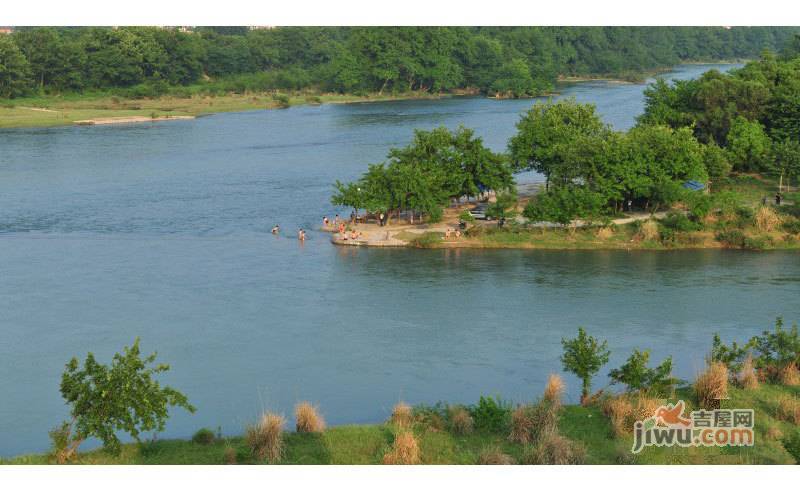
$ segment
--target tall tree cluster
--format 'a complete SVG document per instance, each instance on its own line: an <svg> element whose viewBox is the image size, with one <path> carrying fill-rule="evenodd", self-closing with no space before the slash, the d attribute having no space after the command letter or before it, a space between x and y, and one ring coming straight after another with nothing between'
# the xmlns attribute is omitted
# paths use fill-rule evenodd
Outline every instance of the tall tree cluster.
<svg viewBox="0 0 800 500"><path fill-rule="evenodd" d="M794 28L646 27L288 27L252 30L234 27L206 27L187 30L154 27L90 28L20 28L10 35L0 35L0 97L10 98L24 94L113 89L147 85L149 92L162 93L175 86L212 81L228 82L215 88L224 91L314 88L332 92L397 92L410 90L436 92L468 87L481 92L514 97L539 94L550 90L559 75L597 75L632 76L642 71L690 60L714 60L755 57L764 49L790 53L800 47Z"/></svg>

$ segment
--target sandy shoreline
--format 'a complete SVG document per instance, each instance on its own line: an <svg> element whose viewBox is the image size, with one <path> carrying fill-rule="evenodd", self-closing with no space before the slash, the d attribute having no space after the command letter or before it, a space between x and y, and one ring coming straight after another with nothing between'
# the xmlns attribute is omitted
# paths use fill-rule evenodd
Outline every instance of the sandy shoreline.
<svg viewBox="0 0 800 500"><path fill-rule="evenodd" d="M114 117L81 120L77 120L72 123L79 125L108 125L132 123L151 122L194 119L196 116L186 115L177 115L173 116L154 117L140 116Z"/></svg>

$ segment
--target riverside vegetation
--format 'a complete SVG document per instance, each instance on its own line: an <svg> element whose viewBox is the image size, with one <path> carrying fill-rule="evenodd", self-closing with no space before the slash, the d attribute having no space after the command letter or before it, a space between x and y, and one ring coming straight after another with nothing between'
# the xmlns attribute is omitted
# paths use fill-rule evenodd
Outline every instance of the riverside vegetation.
<svg viewBox="0 0 800 500"><path fill-rule="evenodd" d="M645 113L638 118L636 126L627 132L616 132L598 118L593 105L567 100L535 104L517 123L517 134L510 138L506 153L493 153L469 129L416 131L412 144L389 152L387 161L373 166L358 180L345 185L337 181L332 203L392 216L398 221L403 213L412 221L440 222L446 208L493 191L496 200L488 206L487 215L508 221L502 228L475 223L455 246L569 248L677 248L720 247L758 249L800 247L800 216L797 190L800 174L800 57L778 58L766 52L762 58L726 75L712 70L695 81L656 82L647 88ZM544 190L521 203L517 198L513 174L532 170L545 176ZM452 242L443 242L439 231L417 236L416 246L454 246ZM705 185L705 190L689 189L694 185ZM468 212L460 218L468 223ZM614 220L628 217L624 224Z"/></svg>
<svg viewBox="0 0 800 500"><path fill-rule="evenodd" d="M239 437L223 437L220 432L202 428L189 440L139 440L140 432L161 428L170 404L193 410L184 396L151 380L153 355L142 360L138 353L138 342L123 355L115 355L111 368L98 364L90 354L81 372L75 360L68 364L61 391L71 404L73 421L79 423L73 436L102 438L106 447L81 454L69 446L71 432L62 426L52 432L53 452L0 460L4 464L71 463L94 464L464 464L504 465L521 464L767 464L800 462L800 335L796 324L788 330L779 317L773 330L767 330L743 344L724 344L715 334L705 368L691 384L673 377L671 356L650 367L650 350L635 350L623 365L608 372L611 385L591 394L591 380L608 361L607 344L580 329L576 338L563 339L562 368L582 379L581 405L563 404L564 380L553 373L537 401L515 405L497 396L482 396L474 406L440 403L431 406L397 403L385 424L326 427L319 408L306 401L295 406L296 432L287 432L285 416L267 411ZM755 445L751 447L677 448L648 448L638 455L631 452L633 422L652 416L659 405L684 399L687 411L719 405L724 408L752 408L755 412ZM131 391L105 391L100 387L71 383L75 379L114 380L121 387L137 387ZM127 431L139 442L120 445L115 432ZM160 394L147 409L138 401ZM622 387L621 392L611 392L614 385ZM114 408L113 415L101 409Z"/></svg>
<svg viewBox="0 0 800 500"><path fill-rule="evenodd" d="M798 48L795 28L745 27L514 27L503 28L425 27L288 27L254 30L243 27L22 28L0 38L0 127L58 125L91 118L205 113L346 100L431 96L447 93L477 93L499 97L521 97L548 94L558 78L609 77L640 81L644 73L684 62L752 59L765 49L790 53Z"/></svg>

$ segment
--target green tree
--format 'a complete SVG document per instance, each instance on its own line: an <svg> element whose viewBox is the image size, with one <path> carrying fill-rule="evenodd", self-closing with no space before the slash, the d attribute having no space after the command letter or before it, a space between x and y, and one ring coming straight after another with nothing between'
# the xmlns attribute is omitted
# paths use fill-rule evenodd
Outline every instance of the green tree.
<svg viewBox="0 0 800 500"><path fill-rule="evenodd" d="M791 364L800 365L800 334L796 323L788 330L784 328L783 318L776 318L774 331L765 330L760 336L756 336L751 339L750 343L758 354L756 361L757 366L764 368L771 368L775 373Z"/></svg>
<svg viewBox="0 0 800 500"><path fill-rule="evenodd" d="M592 377L608 362L610 354L606 341L600 342L595 338L587 334L583 328L579 328L577 337L573 339L562 339L563 352L561 359L564 371L574 373L582 382L582 401L586 400L590 393Z"/></svg>
<svg viewBox="0 0 800 500"><path fill-rule="evenodd" d="M545 193L540 194L527 203L523 211L523 216L531 222L551 222L567 226L577 219L592 219L600 214L604 201L601 195L585 187L556 187Z"/></svg>
<svg viewBox="0 0 800 500"><path fill-rule="evenodd" d="M546 176L548 190L551 180L555 179L558 169L567 167L564 157L565 145L572 143L581 137L597 135L605 133L607 128L596 114L594 104L579 104L573 99L555 102L537 103L526 113L516 125L517 134L510 139L508 147L513 168L518 172L533 170Z"/></svg>
<svg viewBox="0 0 800 500"><path fill-rule="evenodd" d="M659 365L653 369L648 366L650 355L650 350L641 351L636 348L626 362L619 369L613 369L608 373L613 383L620 383L626 385L628 392L648 393L654 396L668 397L678 382L672 375L672 358L668 357Z"/></svg>
<svg viewBox="0 0 800 500"><path fill-rule="evenodd" d="M735 170L747 172L765 170L771 148L771 142L762 125L758 122L749 120L738 115L732 123L727 139L727 149L729 158Z"/></svg>
<svg viewBox="0 0 800 500"><path fill-rule="evenodd" d="M138 337L131 347L125 347L124 352L115 354L110 365L98 363L93 354L89 353L81 367L76 357L71 359L63 373L60 387L62 396L70 407L71 421L64 423L63 427L69 443L63 451L62 460L70 459L82 442L90 437L97 437L109 451L116 454L120 452L120 441L116 434L121 431L127 433L137 440L142 432L154 430L163 431L171 406L179 406L193 413L195 409L183 394L168 386L163 387L154 379L155 375L170 370L167 364L150 365L156 360L156 353L141 358Z"/></svg>
<svg viewBox="0 0 800 500"><path fill-rule="evenodd" d="M17 46L11 37L0 35L0 97L7 98L12 98L20 96L24 94L28 91L30 82L30 66L24 55Z"/></svg>
<svg viewBox="0 0 800 500"><path fill-rule="evenodd" d="M796 183L800 183L800 144L799 140L786 139L773 142L772 155L772 160L770 163L769 172L779 178L782 184L786 184L792 180Z"/></svg>
<svg viewBox="0 0 800 500"><path fill-rule="evenodd" d="M503 64L497 71L497 77L490 87L490 91L497 95L503 95L508 94L516 98L535 95L538 91L530 70L524 59L516 58Z"/></svg>

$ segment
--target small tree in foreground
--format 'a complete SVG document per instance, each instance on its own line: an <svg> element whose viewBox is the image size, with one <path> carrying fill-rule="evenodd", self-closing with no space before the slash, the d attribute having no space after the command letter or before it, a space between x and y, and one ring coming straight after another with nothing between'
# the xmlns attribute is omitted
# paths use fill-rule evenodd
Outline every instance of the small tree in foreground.
<svg viewBox="0 0 800 500"><path fill-rule="evenodd" d="M609 375L613 383L621 383L627 386L628 392L648 393L655 397L669 397L674 388L680 381L672 376L672 357L667 357L661 364L654 368L648 366L650 354L649 350L641 351L636 348L629 358L620 368L611 370Z"/></svg>
<svg viewBox="0 0 800 500"><path fill-rule="evenodd" d="M138 441L140 433L154 430L162 432L169 414L168 406L179 406L193 413L195 409L183 394L168 386L162 387L152 376L170 369L168 365L160 364L150 367L156 358L156 352L144 358L140 356L139 339L137 338L132 346L124 348L124 352L115 354L110 366L98 363L92 353L88 354L81 368L77 358L72 358L62 376L60 388L62 395L70 407L71 421L63 423L59 430L57 458L60 463L70 459L83 441L90 437L99 438L110 453L119 454L121 447L117 432L126 432Z"/></svg>
<svg viewBox="0 0 800 500"><path fill-rule="evenodd" d="M608 362L610 353L606 341L600 342L595 338L587 334L583 328L579 328L577 337L569 340L565 339L561 340L564 352L561 357L564 371L571 372L582 380L582 402L590 395L591 377L598 372L600 368Z"/></svg>

